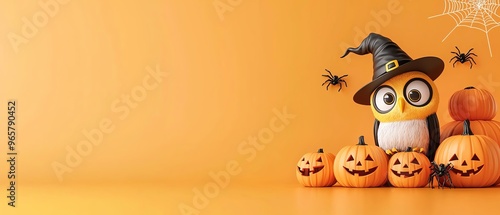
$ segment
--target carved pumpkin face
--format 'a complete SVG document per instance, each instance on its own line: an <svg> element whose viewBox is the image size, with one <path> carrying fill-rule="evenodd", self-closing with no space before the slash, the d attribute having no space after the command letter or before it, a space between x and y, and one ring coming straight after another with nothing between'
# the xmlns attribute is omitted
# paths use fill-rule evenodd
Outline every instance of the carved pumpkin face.
<svg viewBox="0 0 500 215"><path fill-rule="evenodd" d="M443 141L436 152L436 156L435 159L436 163L451 163L453 166L450 172L450 176L455 187L485 187L490 186L496 183L500 176L500 148L494 140L486 136L480 135L473 135L470 129L469 123L467 120L464 124L464 133L461 135L457 135L449 137Z"/></svg>
<svg viewBox="0 0 500 215"><path fill-rule="evenodd" d="M384 151L380 148L376 146L365 145L363 136L361 136L358 145L352 146L346 146L341 149L337 155L336 160L335 158L334 172L338 181L342 186L349 187L375 187L383 185L387 180L388 158Z"/></svg>
<svg viewBox="0 0 500 215"><path fill-rule="evenodd" d="M453 164L453 166L451 169L452 172L459 176L466 177L478 174L482 169L484 167L484 163L475 152L471 158L467 158L470 157L471 151L469 150L464 151L466 152L462 152L461 159L459 159L456 153L452 155L452 156L449 161L449 162Z"/></svg>
<svg viewBox="0 0 500 215"><path fill-rule="evenodd" d="M367 176L374 173L377 169L378 167L377 163L375 163L372 157L369 153L366 153L366 156L363 160L363 155L358 156L362 158L360 158L355 154L350 154L344 164L343 167L348 174L355 176Z"/></svg>
<svg viewBox="0 0 500 215"><path fill-rule="evenodd" d="M297 179L302 185L316 187L331 186L336 183L336 181L333 170L333 163L335 159L334 155L330 153L324 153L323 149L319 149L317 153L308 153L303 156L298 162L296 175Z"/></svg>
<svg viewBox="0 0 500 215"><path fill-rule="evenodd" d="M388 178L391 184L395 187L423 187L427 185L430 174L430 168L429 170L430 163L429 159L422 153L412 151L411 147L405 152L399 152L393 155L389 161L389 165Z"/></svg>

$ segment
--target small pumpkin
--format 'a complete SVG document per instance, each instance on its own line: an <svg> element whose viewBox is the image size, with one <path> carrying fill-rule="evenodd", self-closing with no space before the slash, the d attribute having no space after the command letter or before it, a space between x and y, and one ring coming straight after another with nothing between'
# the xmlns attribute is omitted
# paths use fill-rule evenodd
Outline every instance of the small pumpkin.
<svg viewBox="0 0 500 215"><path fill-rule="evenodd" d="M448 107L449 113L452 118L457 121L463 121L467 119L472 121L477 120L490 120L494 118L496 114L497 109L495 100L492 94L488 91L484 89L478 89L471 86L456 92L450 98Z"/></svg>
<svg viewBox="0 0 500 215"><path fill-rule="evenodd" d="M336 157L331 153L325 153L321 147L317 153L307 153L298 161L296 175L298 180L301 185L308 187L320 187L331 186L336 183L336 179L334 175L333 168L333 163Z"/></svg>
<svg viewBox="0 0 500 215"><path fill-rule="evenodd" d="M476 135L484 135L489 137L496 141L500 145L500 122L492 120L485 121L481 120L476 121L470 121L470 126ZM441 127L441 142L447 138L454 135L459 135L463 133L463 122L457 121L453 121L446 124Z"/></svg>
<svg viewBox="0 0 500 215"><path fill-rule="evenodd" d="M431 165L429 160L425 154L420 152L415 151L410 147L404 152L398 152L392 155L389 161L389 165L388 178L391 184L395 187L423 187L427 185L430 174L430 170L429 166Z"/></svg>
<svg viewBox="0 0 500 215"><path fill-rule="evenodd" d="M496 183L500 176L500 146L492 139L483 135L474 135L471 129L469 120L465 120L463 126L463 134L449 137L443 141L437 149L435 159L436 163L441 163L446 164L450 163L453 165L450 171L450 176L455 187L485 187L490 186Z"/></svg>
<svg viewBox="0 0 500 215"><path fill-rule="evenodd" d="M387 180L388 158L385 152L380 147L373 145L367 145L364 141L364 137L360 135L359 140L357 145L343 147L338 153L335 159L334 166L334 173L340 185L347 187L377 187L385 184Z"/></svg>

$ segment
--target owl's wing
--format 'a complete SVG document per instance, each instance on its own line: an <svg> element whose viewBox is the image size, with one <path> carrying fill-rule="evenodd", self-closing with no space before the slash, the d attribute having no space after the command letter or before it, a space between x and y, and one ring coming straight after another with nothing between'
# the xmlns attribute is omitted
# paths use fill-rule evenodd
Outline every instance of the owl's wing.
<svg viewBox="0 0 500 215"><path fill-rule="evenodd" d="M378 132L380 121L379 122L376 118L374 124L374 133L375 145L378 146L379 146L378 139Z"/></svg>
<svg viewBox="0 0 500 215"><path fill-rule="evenodd" d="M432 161L434 160L435 153L440 143L440 131L439 122L436 113L429 115L426 120L427 122L428 129L429 135L429 144L427 156L431 162Z"/></svg>

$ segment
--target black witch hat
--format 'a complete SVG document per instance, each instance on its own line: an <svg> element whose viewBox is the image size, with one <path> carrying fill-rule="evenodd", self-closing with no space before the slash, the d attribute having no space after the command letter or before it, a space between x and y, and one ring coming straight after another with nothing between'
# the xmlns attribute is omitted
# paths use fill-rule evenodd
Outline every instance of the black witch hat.
<svg viewBox="0 0 500 215"><path fill-rule="evenodd" d="M391 78L406 72L417 71L424 73L434 81L442 72L444 68L444 63L439 57L424 57L414 60L409 56L395 43L388 38L378 34L370 33L362 42L358 48L348 48L344 55L340 58L343 58L351 52L361 55L371 53L373 56L373 67L374 71L372 81L356 92L353 99L356 103L364 105L370 105L370 96L375 89L383 83Z"/></svg>

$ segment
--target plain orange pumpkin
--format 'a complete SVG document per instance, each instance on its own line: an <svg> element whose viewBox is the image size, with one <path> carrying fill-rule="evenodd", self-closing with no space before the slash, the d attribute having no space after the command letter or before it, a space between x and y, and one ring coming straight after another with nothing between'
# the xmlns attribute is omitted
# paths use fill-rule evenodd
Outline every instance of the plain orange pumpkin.
<svg viewBox="0 0 500 215"><path fill-rule="evenodd" d="M472 131L477 135L483 135L487 136L491 138L500 145L500 122L492 120L486 121L480 120L475 121L470 121L470 126ZM463 132L463 122L457 121L453 121L446 124L441 127L441 143L447 138L454 135L461 135Z"/></svg>
<svg viewBox="0 0 500 215"><path fill-rule="evenodd" d="M466 87L465 89L455 92L451 97L449 101L448 107L449 113L452 118L457 121L463 121L467 119L472 121L477 120L490 120L494 118L496 114L497 108L495 100L492 94L488 91L484 89L479 89L472 87Z"/></svg>

